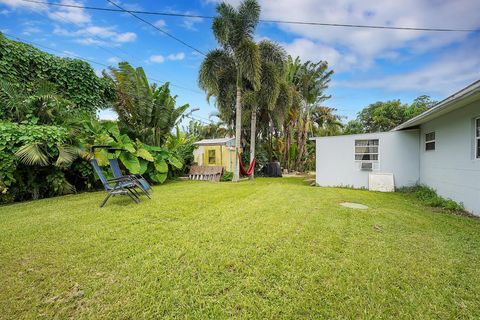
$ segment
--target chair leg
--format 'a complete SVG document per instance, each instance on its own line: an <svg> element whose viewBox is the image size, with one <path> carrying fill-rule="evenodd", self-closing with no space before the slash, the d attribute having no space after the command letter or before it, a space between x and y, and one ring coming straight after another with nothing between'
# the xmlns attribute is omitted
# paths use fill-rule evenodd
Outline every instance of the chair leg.
<svg viewBox="0 0 480 320"><path fill-rule="evenodd" d="M138 191L137 191L135 187L131 188L127 188L132 191L132 192L138 200L140 196L140 195Z"/></svg>
<svg viewBox="0 0 480 320"><path fill-rule="evenodd" d="M105 198L100 206L101 209L106 203L112 194L110 193L108 193L108 194Z"/></svg>
<svg viewBox="0 0 480 320"><path fill-rule="evenodd" d="M132 194L131 195L138 200L140 200L136 193L135 192L137 191L131 190L134 188L126 188L128 194Z"/></svg>
<svg viewBox="0 0 480 320"><path fill-rule="evenodd" d="M139 204L140 201L134 197L135 196L131 194L134 194L129 190L127 190L131 192L127 192L127 195L137 204Z"/></svg>
<svg viewBox="0 0 480 320"><path fill-rule="evenodd" d="M149 192L145 189L144 188L141 184L142 183L138 183L137 185L140 190L150 199L151 199Z"/></svg>

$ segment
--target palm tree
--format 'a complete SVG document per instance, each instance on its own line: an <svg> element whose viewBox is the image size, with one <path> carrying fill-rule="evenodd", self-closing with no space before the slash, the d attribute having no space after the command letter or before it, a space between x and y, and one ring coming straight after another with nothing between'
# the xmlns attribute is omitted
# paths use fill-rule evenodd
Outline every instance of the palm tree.
<svg viewBox="0 0 480 320"><path fill-rule="evenodd" d="M334 113L338 110L333 108L321 106L317 106L313 111L311 117L314 128L314 133L319 136L328 136L339 135L343 128L342 117Z"/></svg>
<svg viewBox="0 0 480 320"><path fill-rule="evenodd" d="M294 91L294 102L289 114L291 122L286 127L296 127L297 131L296 154L294 167L298 170L300 169L301 161L306 150L306 145L308 132L313 130L312 115L318 108L321 103L331 97L324 94L324 92L328 87L333 71L328 69L328 63L324 61L320 61L316 63L309 61L302 64L298 58L294 60L289 58L287 65L287 78Z"/></svg>
<svg viewBox="0 0 480 320"><path fill-rule="evenodd" d="M113 106L114 109L119 116L121 130L126 132L132 138L137 138L143 142L149 144L156 146L161 146L165 141L168 135L175 126L186 116L185 112L189 106L188 104L176 107L176 96L171 95L168 82L158 88L155 84L149 84L143 68L134 68L126 62L120 62L118 69L112 69L112 72L116 86L117 98Z"/></svg>
<svg viewBox="0 0 480 320"><path fill-rule="evenodd" d="M255 157L256 141L257 132L256 128L257 120L257 112L268 116L268 123L271 123L276 114L282 114L282 111L277 109L282 108L283 104L279 99L285 97L280 95L282 88L282 73L284 70L284 64L286 57L286 51L278 44L267 40L263 40L258 44L261 58L261 87L256 91L252 89L246 92L243 98L243 103L250 106L250 123L251 127L250 134L250 164ZM252 173L250 179L254 179L254 173Z"/></svg>
<svg viewBox="0 0 480 320"><path fill-rule="evenodd" d="M212 26L213 33L220 47L209 52L202 63L199 73L199 86L206 92L208 97L214 96L220 112L232 113L235 109L235 150L237 155L240 148L241 136L242 110L241 106L242 92L245 85L250 85L254 90L258 90L260 83L260 76L261 62L259 49L253 40L253 34L259 19L260 7L256 0L244 0L237 9L224 2L218 4L216 8L218 15L214 20ZM239 161L236 155L236 163L234 171L233 181L239 181Z"/></svg>

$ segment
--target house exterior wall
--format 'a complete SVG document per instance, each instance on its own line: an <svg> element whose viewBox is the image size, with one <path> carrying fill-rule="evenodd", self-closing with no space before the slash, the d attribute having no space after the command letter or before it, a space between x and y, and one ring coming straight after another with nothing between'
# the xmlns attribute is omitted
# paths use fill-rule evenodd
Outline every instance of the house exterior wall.
<svg viewBox="0 0 480 320"><path fill-rule="evenodd" d="M471 104L451 112L431 121L421 125L420 138L420 183L427 185L437 190L438 194L464 204L466 209L480 216L480 159L475 159L475 142L474 119L480 117L480 100ZM425 134L435 131L435 150L425 151Z"/></svg>
<svg viewBox="0 0 480 320"><path fill-rule="evenodd" d="M419 130L409 130L407 131L400 131L366 134L326 137L316 138L316 183L322 186L351 186L355 188L368 188L368 181L369 171L364 171L360 170L359 162L355 160L355 140L372 139L379 139L379 158L378 169L372 172L377 172L394 173L395 187L411 186L416 184L419 179Z"/></svg>

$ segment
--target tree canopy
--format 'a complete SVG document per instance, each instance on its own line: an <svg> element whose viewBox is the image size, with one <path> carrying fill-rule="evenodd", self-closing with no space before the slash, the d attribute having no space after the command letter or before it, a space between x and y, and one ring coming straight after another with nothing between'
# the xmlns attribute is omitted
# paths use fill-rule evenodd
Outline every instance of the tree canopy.
<svg viewBox="0 0 480 320"><path fill-rule="evenodd" d="M436 102L430 99L430 97L424 95L415 99L412 104L401 103L400 100L380 101L371 104L360 111L357 116L356 120L353 120L347 123L344 132L345 134L364 133L389 131L404 122L422 113L435 104Z"/></svg>

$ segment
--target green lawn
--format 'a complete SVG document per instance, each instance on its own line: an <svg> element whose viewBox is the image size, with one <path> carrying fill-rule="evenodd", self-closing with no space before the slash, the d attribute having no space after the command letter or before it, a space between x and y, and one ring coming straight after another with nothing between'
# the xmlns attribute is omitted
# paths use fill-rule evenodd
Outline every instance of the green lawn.
<svg viewBox="0 0 480 320"><path fill-rule="evenodd" d="M136 205L125 197L112 198L103 209L97 208L104 196L103 192L80 194L0 207L0 319L44 318L109 319L172 318L316 318L443 318L478 318L480 310L480 220L432 210L421 205L411 195L374 193L357 190L309 187L300 178L279 179L258 179L239 183L175 182L156 187L153 198ZM367 204L371 209L361 211L338 206L345 201Z"/></svg>

